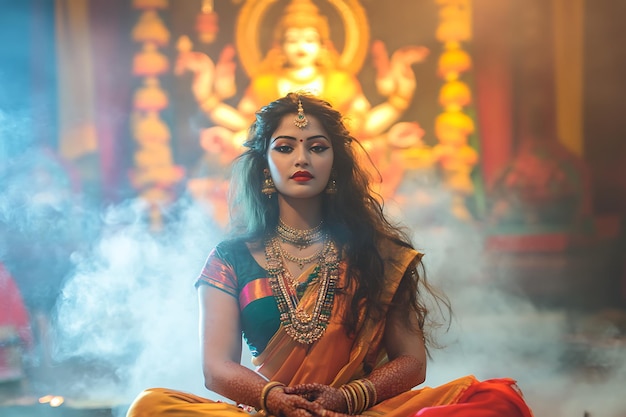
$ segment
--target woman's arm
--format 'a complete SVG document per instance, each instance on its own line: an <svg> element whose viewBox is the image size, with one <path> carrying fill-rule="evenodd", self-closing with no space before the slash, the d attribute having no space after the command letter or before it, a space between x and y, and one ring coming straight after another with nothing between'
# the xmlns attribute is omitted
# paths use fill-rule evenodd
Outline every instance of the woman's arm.
<svg viewBox="0 0 626 417"><path fill-rule="evenodd" d="M418 323L417 314L411 314L407 321L407 308L395 306L390 309L387 315L384 337L384 343L390 362L376 369L367 377L374 385L379 402L409 390L425 381L427 358L423 335Z"/></svg>
<svg viewBox="0 0 626 417"><path fill-rule="evenodd" d="M200 285L198 289L200 305L200 335L203 371L206 388L240 403L258 407L259 403L260 393L266 382L260 375L240 364L242 347L239 314L239 308L236 298L216 288L206 285Z"/></svg>

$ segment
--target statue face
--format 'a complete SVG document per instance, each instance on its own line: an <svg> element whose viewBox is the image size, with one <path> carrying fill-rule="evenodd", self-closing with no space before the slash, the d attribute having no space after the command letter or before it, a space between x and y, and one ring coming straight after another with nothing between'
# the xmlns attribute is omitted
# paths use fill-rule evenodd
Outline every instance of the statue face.
<svg viewBox="0 0 626 417"><path fill-rule="evenodd" d="M288 66L298 69L307 67L314 66L322 48L321 40L319 32L313 27L305 28L291 28L286 30L283 45L283 51L286 57Z"/></svg>

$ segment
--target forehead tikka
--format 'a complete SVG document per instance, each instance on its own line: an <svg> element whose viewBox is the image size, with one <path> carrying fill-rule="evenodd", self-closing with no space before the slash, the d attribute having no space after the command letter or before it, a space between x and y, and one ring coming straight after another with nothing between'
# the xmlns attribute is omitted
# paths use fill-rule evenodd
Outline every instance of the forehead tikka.
<svg viewBox="0 0 626 417"><path fill-rule="evenodd" d="M302 129L306 127L308 125L308 121L304 113L301 100L299 98L298 103L298 108L296 118L294 119L294 123L298 128Z"/></svg>

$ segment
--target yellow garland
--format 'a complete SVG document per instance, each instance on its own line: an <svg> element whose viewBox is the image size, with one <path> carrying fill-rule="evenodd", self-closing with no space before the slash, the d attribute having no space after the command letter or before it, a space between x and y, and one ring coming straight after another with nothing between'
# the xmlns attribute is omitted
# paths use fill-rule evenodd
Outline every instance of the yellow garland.
<svg viewBox="0 0 626 417"><path fill-rule="evenodd" d="M174 165L170 144L171 133L167 124L161 118L159 113L169 105L167 94L161 87L157 77L169 68L169 59L158 51L158 47L168 45L171 34L156 10L169 7L168 1L144 1L134 1L133 6L142 12L130 35L134 41L140 42L142 47L135 55L132 71L137 76L143 76L143 84L135 91L133 104L134 114L131 120L131 132L138 145L134 156L135 166L131 174L131 182L138 191L140 196L147 204L152 229L158 232L162 227L162 215L160 207L174 201L172 186L181 179L183 172L181 168Z"/></svg>
<svg viewBox="0 0 626 417"><path fill-rule="evenodd" d="M472 38L472 0L434 0L439 7L439 19L436 35L437 39L443 43L444 49L438 62L438 76L444 80L439 96L439 101L444 110L437 118L436 134L439 144L435 145L433 150L444 172L444 182L452 194L452 211L455 216L467 221L472 218L465 204L465 197L473 193L473 186L470 175L478 156L475 150L468 145L468 137L473 131L473 122L470 117L463 113L463 108L472 102L471 88L460 79L463 73L471 69L472 64L470 55L463 48L463 42L469 42ZM462 126L450 121L463 121Z"/></svg>

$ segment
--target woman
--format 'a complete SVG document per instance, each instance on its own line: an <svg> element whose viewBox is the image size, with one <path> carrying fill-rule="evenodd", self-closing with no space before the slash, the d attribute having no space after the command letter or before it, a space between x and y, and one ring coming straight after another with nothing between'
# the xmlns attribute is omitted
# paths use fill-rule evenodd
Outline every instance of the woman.
<svg viewBox="0 0 626 417"><path fill-rule="evenodd" d="M426 294L441 300L418 273L422 255L413 249L406 236L386 220L380 203L369 190L368 176L355 162L354 147L359 145L343 125L341 114L319 98L291 93L260 109L250 129L245 152L236 160L233 172L233 225L237 237L220 243L211 253L197 282L200 300L203 367L206 388L245 406L215 402L190 394L162 389L146 390L133 404L127 416L232 416L262 410L267 415L291 417L356 414L398 416L530 416L530 412L510 380L480 382L469 376L434 389L410 390L425 380L428 337ZM240 365L242 332L253 354L256 371Z"/></svg>

